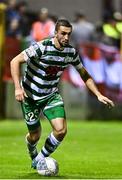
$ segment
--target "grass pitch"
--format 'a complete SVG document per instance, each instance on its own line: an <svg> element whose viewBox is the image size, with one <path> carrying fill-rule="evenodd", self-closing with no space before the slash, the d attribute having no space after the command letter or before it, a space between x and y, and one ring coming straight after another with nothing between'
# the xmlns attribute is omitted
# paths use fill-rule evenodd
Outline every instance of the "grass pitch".
<svg viewBox="0 0 122 180"><path fill-rule="evenodd" d="M8 120L0 121L0 179L47 179L51 178L60 179L103 179L122 178L122 122L99 122L95 121L91 122L78 121L68 121L68 133L66 137L60 146L52 156L54 158L58 161L60 170L57 177L44 177L37 174L36 170L30 169L31 163L26 150L25 135L27 131L25 124L22 120L14 120L12 121ZM47 136L51 131L51 128L49 122L45 120L42 123L43 132L42 130L42 139L39 143L38 148L39 150L41 148Z"/></svg>

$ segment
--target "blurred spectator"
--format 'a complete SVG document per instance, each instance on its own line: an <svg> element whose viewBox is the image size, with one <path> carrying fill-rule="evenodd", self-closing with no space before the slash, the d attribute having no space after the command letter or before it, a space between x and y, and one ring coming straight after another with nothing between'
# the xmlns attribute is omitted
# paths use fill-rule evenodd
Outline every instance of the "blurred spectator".
<svg viewBox="0 0 122 180"><path fill-rule="evenodd" d="M30 31L32 24L36 19L36 15L30 11L28 10L28 6L27 2L23 1L19 1L21 2L17 3L17 8L16 8L18 13L20 17L20 22L19 27L21 31L22 36L25 37L29 35L30 33Z"/></svg>
<svg viewBox="0 0 122 180"><path fill-rule="evenodd" d="M119 11L115 11L113 14L114 20L115 18L117 22L122 22L122 15Z"/></svg>
<svg viewBox="0 0 122 180"><path fill-rule="evenodd" d="M109 87L116 89L120 89L120 84L122 76L122 62L120 61L120 57L119 57L117 48L113 46L102 45L101 48L103 55L103 60L104 68L105 84Z"/></svg>
<svg viewBox="0 0 122 180"><path fill-rule="evenodd" d="M73 43L74 46L77 47L82 43L92 40L91 39L95 29L93 24L92 23L87 21L86 16L82 13L79 12L75 14L75 22L71 25L73 25L73 30L71 39Z"/></svg>
<svg viewBox="0 0 122 180"><path fill-rule="evenodd" d="M19 20L15 18L14 19L13 18L9 24L9 28L8 26L7 33L6 32L7 36L12 37L19 39L21 38L21 32L19 28Z"/></svg>
<svg viewBox="0 0 122 180"><path fill-rule="evenodd" d="M40 11L39 15L39 19L38 21L33 23L32 25L31 34L32 38L36 41L39 41L43 39L48 37L52 37L54 34L55 25L54 21L53 21L49 18L48 9L46 8L42 8Z"/></svg>
<svg viewBox="0 0 122 180"><path fill-rule="evenodd" d="M10 20L16 19L14 18L19 19L20 19L20 17L16 9L16 2L17 4L16 0L8 0L7 3L6 17L7 25L12 21Z"/></svg>
<svg viewBox="0 0 122 180"><path fill-rule="evenodd" d="M120 33L121 35L120 28L122 31L122 25L120 22L118 25L118 23L114 17L112 17L108 19L108 21L103 24L103 29L104 35L110 39L111 42L112 40L112 45L117 47L120 48Z"/></svg>
<svg viewBox="0 0 122 180"><path fill-rule="evenodd" d="M103 30L103 26L102 22L100 22L96 24L94 33L92 39L92 41L99 44L100 43L102 43L108 45L113 45L113 39L106 35Z"/></svg>
<svg viewBox="0 0 122 180"><path fill-rule="evenodd" d="M118 104L122 102L122 63L120 59L120 55L118 49L115 47L113 46L103 45L102 44L101 49L103 55L103 59L104 75L104 79L105 89L104 94L106 95L113 100Z"/></svg>
<svg viewBox="0 0 122 180"><path fill-rule="evenodd" d="M102 24L103 23L99 22L95 25L95 28L92 38L93 41L97 43L102 42L103 37L104 35L103 31Z"/></svg>
<svg viewBox="0 0 122 180"><path fill-rule="evenodd" d="M122 14L119 12L114 12L113 16L116 21L116 27L120 34L121 37L122 35ZM121 39L120 42L122 39L121 40L122 37L119 38Z"/></svg>
<svg viewBox="0 0 122 180"><path fill-rule="evenodd" d="M13 37L13 33L15 35L17 32L19 27L19 23L20 17L16 9L16 0L8 0L7 2L6 17L6 34L10 36L11 34Z"/></svg>

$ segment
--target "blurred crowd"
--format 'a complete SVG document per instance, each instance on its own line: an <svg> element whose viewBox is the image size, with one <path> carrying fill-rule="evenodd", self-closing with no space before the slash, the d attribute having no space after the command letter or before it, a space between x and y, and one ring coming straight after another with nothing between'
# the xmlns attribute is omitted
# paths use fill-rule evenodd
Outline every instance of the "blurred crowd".
<svg viewBox="0 0 122 180"><path fill-rule="evenodd" d="M18 2L15 0L9 0L8 2L7 0L6 19L6 35L10 37L14 37L18 39L20 39L24 37L29 37L33 40L38 41L42 40L44 38L49 37L54 35L54 28L57 17L53 15L49 15L48 9L46 8L41 8L39 12L37 13L29 10L27 2L23 1Z"/></svg>
<svg viewBox="0 0 122 180"><path fill-rule="evenodd" d="M95 81L100 91L105 95L109 97L115 101L116 103L121 104L122 102L122 70L121 72L122 66L122 14L119 12L115 12L111 14L107 13L106 14L101 22L94 24L88 21L87 18L84 13L80 12L79 12L75 14L75 20L73 23L73 25L72 42L79 52L80 53L82 62ZM73 69L71 66L70 68L73 73ZM81 83L80 82L79 87L81 87ZM74 75L76 74L75 72Z"/></svg>
<svg viewBox="0 0 122 180"><path fill-rule="evenodd" d="M39 12L34 12L31 10L29 10L28 5L26 1L8 0L6 3L7 7L6 12L6 35L18 38L24 37L31 36L31 38L37 41L39 41L44 38L47 37L53 36L54 32L54 27L55 23L59 17L63 15L58 15L50 14L47 8L41 8ZM111 15L108 13L100 23L93 24L93 23L88 21L86 16L83 12L79 10L78 12L74 13L74 18L72 21L73 29L72 40L73 44L77 47L78 46L82 43L90 41L100 42L111 45L115 46L118 48L120 47L120 43L122 28L122 16L120 12L116 12Z"/></svg>
<svg viewBox="0 0 122 180"><path fill-rule="evenodd" d="M104 17L100 22L95 24L89 21L85 13L80 10L74 13L74 18L72 21L73 30L71 38L71 42L79 52L81 56L81 60L98 85L102 89L100 90L105 92L110 97L118 99L122 101L122 70L122 14L119 12L115 12L109 15L109 10ZM34 41L39 41L45 38L54 36L54 30L57 19L63 15L50 14L48 8L42 7L38 13L29 10L28 5L26 1L8 0L6 3L7 7L6 12L6 37L13 37L19 40L25 38L30 44ZM72 70L69 67L70 71L74 77L75 75Z"/></svg>

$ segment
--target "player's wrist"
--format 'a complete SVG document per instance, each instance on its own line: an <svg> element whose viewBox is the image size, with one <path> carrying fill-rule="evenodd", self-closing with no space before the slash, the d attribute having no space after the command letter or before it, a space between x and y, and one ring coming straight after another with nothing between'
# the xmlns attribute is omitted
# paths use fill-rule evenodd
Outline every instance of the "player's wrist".
<svg viewBox="0 0 122 180"><path fill-rule="evenodd" d="M96 96L99 98L102 94L98 91L97 93L96 91Z"/></svg>

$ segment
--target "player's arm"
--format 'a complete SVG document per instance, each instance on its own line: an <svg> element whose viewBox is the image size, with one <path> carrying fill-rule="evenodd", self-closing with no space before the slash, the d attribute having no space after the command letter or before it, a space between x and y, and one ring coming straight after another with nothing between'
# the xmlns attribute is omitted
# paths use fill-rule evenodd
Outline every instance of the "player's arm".
<svg viewBox="0 0 122 180"><path fill-rule="evenodd" d="M24 54L22 53L20 53L20 54L16 56L16 57L12 59L11 64L10 62L11 73L13 80L15 88L15 97L17 101L23 101L25 96L26 98L27 96L24 90L21 86L20 81L20 70L21 64L25 62L24 58Z"/></svg>
<svg viewBox="0 0 122 180"><path fill-rule="evenodd" d="M84 67L82 66L81 68L77 69L81 77L85 83L88 88L95 94L93 95L96 95L99 101L109 106L110 107L114 107L114 105L113 101L112 101L108 98L102 95L99 91L94 82L92 78Z"/></svg>

